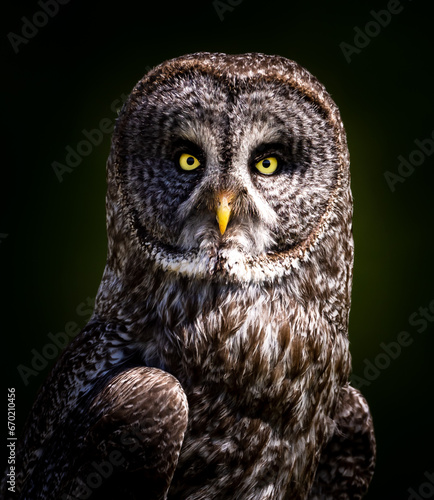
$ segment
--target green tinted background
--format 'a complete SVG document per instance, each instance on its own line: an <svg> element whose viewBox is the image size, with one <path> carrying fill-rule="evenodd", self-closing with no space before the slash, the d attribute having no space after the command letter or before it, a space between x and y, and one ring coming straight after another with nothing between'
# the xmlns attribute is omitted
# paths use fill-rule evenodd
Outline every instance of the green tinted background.
<svg viewBox="0 0 434 500"><path fill-rule="evenodd" d="M401 156L407 160L418 147L414 141L432 137L434 127L432 18L428 3L405 1L391 3L403 8L399 13L382 16L384 26L371 24L375 13L388 8L388 2L302 2L236 0L220 2L221 17L213 1L139 4L126 1L114 4L71 0L15 53L6 34L21 32L24 16L30 19L41 7L35 2L19 3L9 12L3 38L6 59L3 122L8 132L4 150L9 153L3 160L2 209L0 216L0 251L4 385L17 387L18 425L21 429L38 389L55 360L23 381L16 367L30 367L35 350L39 352L50 342L48 333L64 332L66 323L86 324L89 308L80 304L95 296L104 267L106 252L105 215L105 165L110 143L110 133L59 183L51 165L55 161L65 164L66 146L76 150L85 133L99 127L102 119L114 121L116 100L125 95L151 66L181 54L203 50L236 53L258 51L293 58L321 80L338 105L349 137L354 201L355 268L350 330L354 374L368 379L362 390L372 408L378 443L378 464L368 499L407 499L409 487L417 490L425 482L424 471L434 472L433 445L433 314L421 323L419 308L428 307L434 297L432 264L433 246L433 157L427 153L412 155L420 165L391 190L383 174L387 171L397 174ZM395 341L403 330L412 341L395 359L384 355L384 345ZM355 28L376 35L357 42L365 45L347 61L340 46L344 42L354 46ZM377 372L366 371L369 363L380 366Z"/></svg>

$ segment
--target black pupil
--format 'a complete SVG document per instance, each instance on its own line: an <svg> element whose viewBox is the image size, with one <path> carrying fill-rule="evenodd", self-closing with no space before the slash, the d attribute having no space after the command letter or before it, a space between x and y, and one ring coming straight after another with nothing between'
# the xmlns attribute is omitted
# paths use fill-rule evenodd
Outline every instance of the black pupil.
<svg viewBox="0 0 434 500"><path fill-rule="evenodd" d="M194 164L195 160L194 157L190 156L189 156L186 161L189 166L190 164L190 166Z"/></svg>
<svg viewBox="0 0 434 500"><path fill-rule="evenodd" d="M262 164L264 168L268 168L272 165L271 164L270 160L266 159L264 160L263 160Z"/></svg>

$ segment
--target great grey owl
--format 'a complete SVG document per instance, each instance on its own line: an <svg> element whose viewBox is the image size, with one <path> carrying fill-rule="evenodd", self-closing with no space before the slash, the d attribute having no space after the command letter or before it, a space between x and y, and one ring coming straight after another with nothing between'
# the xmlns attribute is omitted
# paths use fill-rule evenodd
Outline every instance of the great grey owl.
<svg viewBox="0 0 434 500"><path fill-rule="evenodd" d="M108 256L92 319L62 355L39 394L19 446L16 488L20 499L234 499L245 500L360 499L365 493L374 470L375 444L370 410L361 394L349 385L350 358L347 332L353 267L352 208L347 142L338 109L322 85L301 66L282 57L252 53L241 55L198 53L169 60L149 71L133 90L118 117L107 167L107 212Z"/></svg>

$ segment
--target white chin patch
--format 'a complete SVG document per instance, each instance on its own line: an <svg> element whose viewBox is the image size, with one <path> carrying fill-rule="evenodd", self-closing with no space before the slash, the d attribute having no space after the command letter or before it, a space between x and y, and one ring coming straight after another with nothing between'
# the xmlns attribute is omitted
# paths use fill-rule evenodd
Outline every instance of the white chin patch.
<svg viewBox="0 0 434 500"><path fill-rule="evenodd" d="M204 251L194 252L190 252L186 254L177 254L157 253L153 255L156 264L166 271L182 276L196 279L221 280L248 284L251 283L258 283L275 279L280 277L287 273L288 269L287 265L284 266L273 264L261 256L254 258L247 257L243 252L236 248L223 248L213 255Z"/></svg>
<svg viewBox="0 0 434 500"><path fill-rule="evenodd" d="M154 252L153 258L159 266L168 271L188 277L202 279L219 279L241 282L256 282L266 280L274 277L276 272L275 266L264 266L259 264L266 254L270 244L275 243L268 229L262 221L253 221L249 218L238 217L231 220L225 233L221 235L214 217L206 218L192 218L181 230L177 243L177 252Z"/></svg>
<svg viewBox="0 0 434 500"><path fill-rule="evenodd" d="M223 249L215 253L211 253L201 250L196 253L191 252L184 257L171 255L157 255L157 263L166 270L187 277L202 279L211 279L219 276L230 280L243 281L251 281L252 274L249 270L249 266L243 253L234 247L229 249Z"/></svg>

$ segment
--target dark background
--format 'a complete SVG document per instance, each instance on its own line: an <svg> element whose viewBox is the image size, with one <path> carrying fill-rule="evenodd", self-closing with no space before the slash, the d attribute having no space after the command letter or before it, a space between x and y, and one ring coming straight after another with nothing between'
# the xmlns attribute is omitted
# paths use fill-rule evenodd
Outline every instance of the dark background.
<svg viewBox="0 0 434 500"><path fill-rule="evenodd" d="M20 43L16 54L7 34L21 35L24 15L30 20L42 7L36 2L18 2L5 13L2 37L6 65L2 65L4 142L1 169L0 258L2 315L3 419L6 430L6 387L17 388L17 426L21 429L38 390L55 360L43 361L30 373L35 352L56 355L46 347L51 341L49 335L64 331L70 321L84 326L91 308L82 303L95 297L105 263L106 249L105 218L105 166L111 135L105 132L101 144L92 146L88 155L59 181L51 165L55 161L65 164L66 146L76 150L79 142L86 139L83 130L97 129L103 119L114 121L116 101L129 91L150 67L181 54L203 50L236 53L256 51L285 56L302 64L324 84L340 108L349 139L354 200L355 269L350 334L353 368L373 413L378 444L378 463L368 499L410 499L409 487L425 498L434 498L434 487L423 486L426 472L434 472L433 403L434 292L433 281L433 158L427 142L427 153L419 153L415 140L432 139L434 126L432 17L428 3L393 0L402 12L382 16L384 26L366 25L391 2L309 2L222 0L229 8L219 15L212 0L197 2L105 3L70 0L26 43ZM399 175L400 156L420 164L390 188L383 174L387 171ZM354 45L355 27L376 36L357 40L361 46L348 63L340 43ZM399 347L392 343L404 337L409 345ZM421 311L431 303L433 312Z"/></svg>

